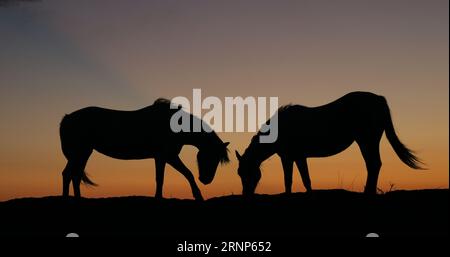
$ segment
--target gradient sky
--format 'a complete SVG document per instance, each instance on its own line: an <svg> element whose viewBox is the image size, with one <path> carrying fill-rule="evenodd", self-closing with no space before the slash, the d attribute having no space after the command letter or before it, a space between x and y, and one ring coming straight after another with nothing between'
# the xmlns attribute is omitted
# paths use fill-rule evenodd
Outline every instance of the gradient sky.
<svg viewBox="0 0 450 257"><path fill-rule="evenodd" d="M441 0L263 1L92 1L45 1L0 7L0 200L29 196L55 195L61 192L61 172L66 162L60 150L58 127L63 115L83 107L93 105L117 109L131 110L150 105L158 97L192 96L192 88L202 88L204 96L278 96L280 104L295 103L310 106L322 105L353 90L369 91L386 96L390 106L395 127L400 139L426 162L428 171L411 170L398 159L384 136L382 140L381 153L383 165L378 186L387 191L392 183L395 189L448 188L449 182L449 24L449 1ZM153 195L155 188L154 160L120 161L94 153L87 166L87 171L100 188L82 188L82 195L90 197L103 197L121 195ZM356 191L363 190L366 176L364 162L357 146L353 144L347 151L329 158L309 160L313 188L343 188ZM220 138L230 142L232 163L220 167L212 184L200 187L206 198L229 194L239 194L241 190L234 150L244 151L249 142L252 133L220 133ZM284 190L280 159L275 156L263 164L263 176L257 193L278 193ZM167 168L164 189L165 197L192 198L187 180L171 168ZM198 173L195 162L195 148L187 146L182 150L182 158L197 177ZM304 191L299 175L294 171L294 191Z"/></svg>

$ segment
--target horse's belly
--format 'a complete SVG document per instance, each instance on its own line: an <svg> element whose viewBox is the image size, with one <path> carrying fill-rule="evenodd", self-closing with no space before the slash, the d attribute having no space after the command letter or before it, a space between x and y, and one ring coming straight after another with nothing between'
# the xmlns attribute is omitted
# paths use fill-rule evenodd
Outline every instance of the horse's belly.
<svg viewBox="0 0 450 257"><path fill-rule="evenodd" d="M349 138L335 138L337 139L321 141L323 140L318 140L313 144L309 145L305 150L307 157L326 157L335 155L343 151L349 147L354 141L353 139Z"/></svg>
<svg viewBox="0 0 450 257"><path fill-rule="evenodd" d="M312 137L292 138L288 140L287 145L289 145L289 152L296 156L303 157L327 157L335 155L343 151L349 147L355 140L351 137L332 137L322 136L316 137Z"/></svg>
<svg viewBox="0 0 450 257"><path fill-rule="evenodd" d="M335 155L343 151L348 148L351 144L351 143L347 144L333 145L326 146L328 147L318 148L314 147L306 151L306 157L327 157Z"/></svg>
<svg viewBox="0 0 450 257"><path fill-rule="evenodd" d="M142 159L153 158L156 151L151 145L143 145L123 144L119 144L115 143L117 144L98 145L93 148L100 153L113 158L120 159L128 160L133 159Z"/></svg>
<svg viewBox="0 0 450 257"><path fill-rule="evenodd" d="M138 151L140 152L134 151L114 151L108 150L96 149L96 151L110 157L123 160L142 159L153 158L154 154L150 152Z"/></svg>

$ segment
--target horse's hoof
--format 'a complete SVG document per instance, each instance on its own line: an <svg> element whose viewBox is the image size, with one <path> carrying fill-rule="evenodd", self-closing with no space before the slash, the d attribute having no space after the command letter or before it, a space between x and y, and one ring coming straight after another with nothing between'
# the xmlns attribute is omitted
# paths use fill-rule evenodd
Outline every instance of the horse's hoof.
<svg viewBox="0 0 450 257"><path fill-rule="evenodd" d="M196 196L195 199L197 201L204 201L204 198L200 195L201 196Z"/></svg>
<svg viewBox="0 0 450 257"><path fill-rule="evenodd" d="M365 190L364 193L364 195L370 196L377 195L376 189L375 191L373 190Z"/></svg>

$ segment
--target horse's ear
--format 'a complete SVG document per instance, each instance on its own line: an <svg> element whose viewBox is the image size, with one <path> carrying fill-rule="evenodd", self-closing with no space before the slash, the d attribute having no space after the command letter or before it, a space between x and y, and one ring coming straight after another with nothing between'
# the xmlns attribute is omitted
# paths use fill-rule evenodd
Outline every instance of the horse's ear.
<svg viewBox="0 0 450 257"><path fill-rule="evenodd" d="M182 109L182 105L180 103L178 106L178 110Z"/></svg>
<svg viewBox="0 0 450 257"><path fill-rule="evenodd" d="M241 161L242 157L236 149L235 153L238 160L239 161Z"/></svg>
<svg viewBox="0 0 450 257"><path fill-rule="evenodd" d="M230 143L231 142L227 142L223 143L224 147L227 147Z"/></svg>

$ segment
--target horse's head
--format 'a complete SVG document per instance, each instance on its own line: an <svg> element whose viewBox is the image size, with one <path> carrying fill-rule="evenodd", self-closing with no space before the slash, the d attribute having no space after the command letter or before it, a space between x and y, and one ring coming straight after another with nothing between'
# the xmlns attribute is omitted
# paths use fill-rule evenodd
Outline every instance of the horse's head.
<svg viewBox="0 0 450 257"><path fill-rule="evenodd" d="M198 165L199 171L199 179L202 183L206 185L211 183L214 177L219 163L225 163L229 162L227 145L228 146L229 142L222 143L221 142L216 145L207 149L202 149L198 151L197 158Z"/></svg>
<svg viewBox="0 0 450 257"><path fill-rule="evenodd" d="M260 167L255 160L253 160L246 155L242 156L236 151L236 156L239 162L238 173L241 179L243 190L243 195L253 195L259 181L261 177L261 172Z"/></svg>

